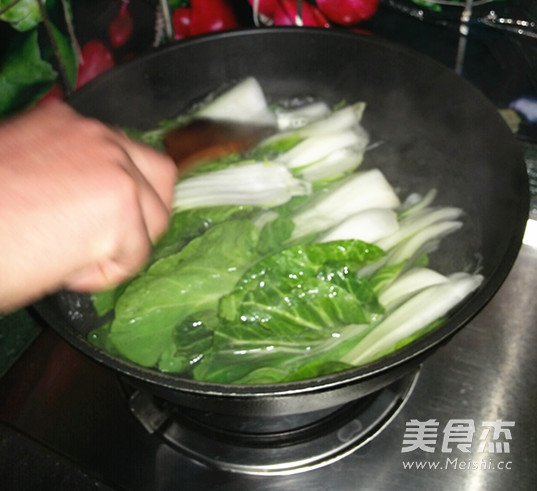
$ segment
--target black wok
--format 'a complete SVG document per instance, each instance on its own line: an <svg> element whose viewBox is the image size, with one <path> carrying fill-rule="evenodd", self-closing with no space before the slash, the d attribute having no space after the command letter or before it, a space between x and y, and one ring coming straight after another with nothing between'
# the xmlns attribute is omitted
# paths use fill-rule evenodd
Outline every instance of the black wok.
<svg viewBox="0 0 537 491"><path fill-rule="evenodd" d="M363 124L370 131L372 142L384 142L368 153L362 168L379 166L404 197L411 191L424 192L435 186L438 190L438 203L462 207L467 213L463 230L448 238L432 259L434 267L443 272L479 269L486 279L479 290L462 304L439 329L396 353L369 365L333 375L299 382L261 386L230 386L201 383L139 367L108 355L86 341L86 334L98 324L87 297L63 293L44 299L35 306L39 315L70 343L92 358L118 372L132 384L175 403L199 409L230 414L273 415L306 412L335 406L368 394L414 371L422 361L466 324L485 306L501 285L511 268L519 250L528 213L528 184L524 163L518 145L494 106L469 84L440 64L373 37L332 30L269 28L225 33L190 39L158 50L104 74L74 95L70 101L77 110L111 124L149 129L162 119L173 117L197 100L218 88L247 76L256 76L273 102L304 94L319 97L330 103L363 100L368 102Z"/></svg>

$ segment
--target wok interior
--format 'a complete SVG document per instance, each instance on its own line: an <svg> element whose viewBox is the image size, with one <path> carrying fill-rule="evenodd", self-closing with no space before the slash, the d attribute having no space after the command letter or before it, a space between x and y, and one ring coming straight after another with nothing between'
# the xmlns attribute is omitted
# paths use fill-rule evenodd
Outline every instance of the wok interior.
<svg viewBox="0 0 537 491"><path fill-rule="evenodd" d="M308 95L321 98L329 103L367 101L363 123L376 147L367 152L362 168L379 167L404 198L411 192L425 192L433 187L439 189L437 203L458 206L467 211L464 228L443 242L441 250L433 255L433 266L443 272L465 270L473 272L479 267L486 279L480 290L466 302L447 325L392 357L390 363L395 365L438 343L465 323L483 307L500 285L514 262L520 244L527 211L524 195L527 184L522 162L513 138L493 106L468 84L443 66L371 37L326 30L272 28L207 36L179 43L157 51L105 74L89 84L72 98L71 104L81 112L115 125L149 129L164 119L173 117L207 94L248 76L257 77L271 102ZM77 345L94 356L96 351L85 341L85 334L95 326L96 318L85 312L84 299L59 300L65 310L73 312L73 302L81 302L83 315L67 315L69 326L63 333L76 331ZM111 365L120 371L129 366L120 361ZM345 381L345 372L335 379ZM376 371L383 365L382 361L374 366ZM105 354L101 359L110 364Z"/></svg>

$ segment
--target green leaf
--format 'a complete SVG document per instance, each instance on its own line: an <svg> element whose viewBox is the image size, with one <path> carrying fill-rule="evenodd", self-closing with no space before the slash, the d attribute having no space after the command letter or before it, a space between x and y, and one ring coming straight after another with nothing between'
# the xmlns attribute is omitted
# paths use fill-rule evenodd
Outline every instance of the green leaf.
<svg viewBox="0 0 537 491"><path fill-rule="evenodd" d="M177 8L186 7L190 7L190 0L169 0L169 5L171 10L173 10Z"/></svg>
<svg viewBox="0 0 537 491"><path fill-rule="evenodd" d="M223 206L199 208L180 211L176 211L172 216L167 230L161 238L154 245L150 262L154 262L159 259L166 257L179 251L192 239L202 234L210 228L215 225L233 217L237 218L248 213L252 208L248 206Z"/></svg>
<svg viewBox="0 0 537 491"><path fill-rule="evenodd" d="M157 261L177 253L189 242L196 237L201 235L215 225L233 217L238 218L245 216L250 212L250 207L234 206L222 206L181 211L174 213L171 218L167 230L161 238L154 244L151 256L144 268L147 269ZM98 315L103 316L114 308L116 302L128 285L134 279L129 279L118 287L108 290L92 294L92 300Z"/></svg>
<svg viewBox="0 0 537 491"><path fill-rule="evenodd" d="M194 370L194 376L199 380L223 383L264 383L284 380L301 367L314 362L334 362L339 359L330 357L348 345L348 336L341 334L344 330L356 337L363 334L364 328L355 326L367 325L379 316L383 310L367 281L357 275L356 269L383 256L382 250L360 241L339 241L291 248L267 257L248 270L237 284L236 289L220 301L220 315L224 321L215 328L213 349Z"/></svg>
<svg viewBox="0 0 537 491"><path fill-rule="evenodd" d="M304 278L300 283L279 281L276 273L272 275L264 275L263 285L245 295L237 309L235 317L217 328L217 339L215 339L215 347L219 348L232 345L239 346L244 343L260 343L265 346L281 343L292 343L296 340L314 341L333 334L339 327L353 323L364 323L370 321L371 315L350 292L330 282L314 278Z"/></svg>
<svg viewBox="0 0 537 491"><path fill-rule="evenodd" d="M278 217L277 218L268 222L262 229L259 245L259 249L262 254L270 253L281 249L283 244L285 244L291 237L294 227L294 223L290 218Z"/></svg>
<svg viewBox="0 0 537 491"><path fill-rule="evenodd" d="M58 49L59 61L64 68L67 76L70 87L72 90L75 86L77 78L78 64L78 58L76 49L70 37L62 33L58 28L51 24L51 33L54 39L54 41Z"/></svg>
<svg viewBox="0 0 537 491"><path fill-rule="evenodd" d="M348 240L292 247L269 256L252 267L239 281L233 293L222 299L220 307L220 315L226 320L234 320L240 317L240 306L248 294L252 293L259 296L267 296L270 289L290 291L303 288L304 278L315 278L317 274L321 273L327 264L336 265L347 271L356 271L364 265L374 262L384 256L384 252L376 246L359 241Z"/></svg>
<svg viewBox="0 0 537 491"><path fill-rule="evenodd" d="M279 136L273 140L260 144L259 146L252 150L251 155L253 159L258 160L265 160L263 159L271 160L283 153L288 151L301 141L301 137L298 133L294 133L284 136Z"/></svg>
<svg viewBox="0 0 537 491"><path fill-rule="evenodd" d="M115 317L110 328L109 340L122 355L130 360L143 366L154 366L171 345L176 344L175 329L193 313L216 310L220 297L232 290L237 280L250 265L258 259L256 249L258 238L258 231L249 220L232 220L213 227L201 236L193 240L179 253L155 262L150 268L131 282L116 302Z"/></svg>
<svg viewBox="0 0 537 491"><path fill-rule="evenodd" d="M245 343L239 343L234 347L220 348L209 351L201 361L193 370L193 375L196 380L218 383L237 384L256 384L275 383L299 379L294 374L302 378L313 377L326 374L330 368L341 370L351 366L339 361L349 351L368 333L367 325L352 324L340 328L337 336L331 335L313 342L305 341L298 337L291 343L270 344L263 346L256 342L249 346ZM270 343L268 335L266 340Z"/></svg>
<svg viewBox="0 0 537 491"><path fill-rule="evenodd" d="M159 370L166 372L178 373L187 372L189 368L209 350L212 344L214 328L218 321L215 310L196 313L190 316L182 322L175 328L174 337L174 342L161 354L158 366Z"/></svg>
<svg viewBox="0 0 537 491"><path fill-rule="evenodd" d="M352 365L337 361L323 361L317 361L304 365L292 373L283 380L285 382L290 382L314 378L339 372L352 368Z"/></svg>
<svg viewBox="0 0 537 491"><path fill-rule="evenodd" d="M28 33L19 33L14 36L4 57L0 62L0 115L6 115L37 100L51 88L56 78L57 74L51 65L42 59L38 43L38 36L36 30Z"/></svg>
<svg viewBox="0 0 537 491"><path fill-rule="evenodd" d="M108 290L92 293L91 297L93 305L96 311L99 316L103 316L107 313L111 311L114 307L117 296L117 288L108 289Z"/></svg>
<svg viewBox="0 0 537 491"><path fill-rule="evenodd" d="M13 0L0 0L0 10L7 9L0 17L0 20L7 22L15 29L22 32L31 30L37 26L42 20L41 12L37 0L21 0L7 8L11 4L13 3ZM43 0L44 3L47 0Z"/></svg>

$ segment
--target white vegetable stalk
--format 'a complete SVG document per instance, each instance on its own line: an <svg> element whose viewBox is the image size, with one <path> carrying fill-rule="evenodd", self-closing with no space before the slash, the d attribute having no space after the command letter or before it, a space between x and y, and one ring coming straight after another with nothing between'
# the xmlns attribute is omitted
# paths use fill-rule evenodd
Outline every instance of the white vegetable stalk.
<svg viewBox="0 0 537 491"><path fill-rule="evenodd" d="M307 182L294 177L284 165L271 162L267 163L253 162L187 178L178 182L175 187L173 207L178 210L209 206L230 205L276 206L285 203L294 196L305 195L311 193L311 184Z"/></svg>
<svg viewBox="0 0 537 491"><path fill-rule="evenodd" d="M297 213L293 218L295 225L293 239L332 228L351 216L371 208L382 208L395 209L400 203L395 192L380 170L373 169L365 172L353 174L341 184L302 211Z"/></svg>
<svg viewBox="0 0 537 491"><path fill-rule="evenodd" d="M321 136L338 133L358 127L360 128L359 132L366 132L359 124L366 106L364 102L360 102L344 108L330 113L327 117L298 128L294 130L283 131L266 139L260 146L273 143L282 139L288 138L291 136L296 136L300 139L317 136Z"/></svg>
<svg viewBox="0 0 537 491"><path fill-rule="evenodd" d="M364 102L359 102L350 106L334 111L327 117L304 127L300 131L301 136L306 137L324 135L328 133L334 133L341 132L354 127L359 124L362 118L366 105Z"/></svg>
<svg viewBox="0 0 537 491"><path fill-rule="evenodd" d="M277 161L287 165L288 168L292 169L304 167L324 158L341 149L351 147L359 149L363 151L367 145L367 139L364 140L364 134L349 130L330 134L318 135L307 138L296 145L290 150L277 157Z"/></svg>
<svg viewBox="0 0 537 491"><path fill-rule="evenodd" d="M350 173L359 167L363 161L364 153L350 148L344 148L334 152L327 156L297 171L296 175L308 181L313 182L338 178Z"/></svg>
<svg viewBox="0 0 537 491"><path fill-rule="evenodd" d="M270 209L266 209L268 210L264 210L252 217L252 221L257 229L261 230L266 225L271 222L275 220L279 217L278 213Z"/></svg>
<svg viewBox="0 0 537 491"><path fill-rule="evenodd" d="M426 288L405 302L382 321L353 348L341 361L354 365L361 365L373 361L391 350L404 339L417 333L422 329L449 313L451 309L457 305L480 286L483 280L482 275L473 275L465 273L458 273L448 277L447 281Z"/></svg>
<svg viewBox="0 0 537 491"><path fill-rule="evenodd" d="M277 121L274 112L269 108L263 91L258 81L252 77L248 77L201 108L195 116L218 120L223 120L244 123L276 125Z"/></svg>
<svg viewBox="0 0 537 491"><path fill-rule="evenodd" d="M447 277L429 268L419 267L415 267L403 273L398 277L381 292L378 297L379 301L387 311L391 311L395 307L399 305L415 294L419 291L425 288L448 281Z"/></svg>
<svg viewBox="0 0 537 491"><path fill-rule="evenodd" d="M378 246L386 250L393 248L397 244L414 235L418 232L436 223L444 221L453 221L460 217L462 210L454 207L443 207L438 209L426 208L412 215L405 219L400 221L400 228L398 232L378 242Z"/></svg>
<svg viewBox="0 0 537 491"><path fill-rule="evenodd" d="M462 222L456 221L443 221L438 223L434 223L421 230L407 240L400 243L395 248L391 250L388 256L387 265L393 265L398 264L416 255L421 251L425 253L424 249L430 241L434 244L438 243L440 239L454 232L462 227ZM434 249L428 249L428 252L432 252ZM382 238L379 242L380 244L383 240Z"/></svg>
<svg viewBox="0 0 537 491"><path fill-rule="evenodd" d="M411 215L414 215L418 213L422 210L430 206L436 197L438 191L434 188L430 190L423 196L417 193L413 193L408 196L405 200L401 207L401 211L399 215L400 220L405 218Z"/></svg>
<svg viewBox="0 0 537 491"><path fill-rule="evenodd" d="M315 102L301 107L289 109L284 109L276 111L277 124L279 131L286 131L301 128L305 126L328 116L331 114L331 110L325 102Z"/></svg>
<svg viewBox="0 0 537 491"><path fill-rule="evenodd" d="M355 239L374 244L380 239L394 233L398 230L397 214L392 209L372 208L351 216L326 233L318 242L325 242L339 240Z"/></svg>

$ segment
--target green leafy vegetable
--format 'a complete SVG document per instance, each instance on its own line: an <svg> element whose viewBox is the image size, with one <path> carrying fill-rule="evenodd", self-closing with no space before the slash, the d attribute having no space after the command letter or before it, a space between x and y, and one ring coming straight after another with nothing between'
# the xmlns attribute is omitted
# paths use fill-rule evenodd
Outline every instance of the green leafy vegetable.
<svg viewBox="0 0 537 491"><path fill-rule="evenodd" d="M360 123L365 104L359 103L330 111L324 103L313 102L305 108L275 109L272 116L255 80L249 79L196 111L217 119L250 100L252 109L239 115L254 124L263 118L277 121L283 130L265 141L247 155L205 163L177 183L173 214L168 232L160 239L144 272L118 289L95 297L96 308L102 313L114 310L114 320L91 334L90 339L105 350L141 365L208 382L232 384L261 384L286 382L325 375L370 362L401 348L440 325L453 308L482 284L483 276L461 272L446 276L428 268L428 254L438 248L442 238L462 227L462 209L433 206L436 189L423 196L411 195L403 203L379 168L356 172L370 139ZM153 140L159 132L148 132Z"/></svg>
<svg viewBox="0 0 537 491"><path fill-rule="evenodd" d="M256 249L259 233L249 220L232 220L214 226L202 235L193 240L178 253L159 260L127 286L115 304L115 317L110 327L109 340L118 352L127 358L143 366L155 366L159 361L161 356L174 342L175 337L174 330L188 317L195 313L215 309L221 297L231 291L242 272L258 258Z"/></svg>
<svg viewBox="0 0 537 491"><path fill-rule="evenodd" d="M206 380L230 383L238 381L231 379L229 373L224 380L220 359L221 353L227 353L227 358L235 358L233 364L238 366L233 372L235 378L260 369L266 370L274 364L272 358L286 357L285 363L279 359L278 372L279 380L285 379L306 362L310 363L315 359L311 356L305 356L305 350L310 349L310 343L317 344L339 337L341 327L357 323L367 325L383 310L367 281L355 274L356 269L379 258L384 254L382 250L360 241L346 241L311 245L303 247L299 246L281 251L262 260L244 274L233 292L221 299L219 313L222 321L215 330L213 350L215 354L203 359L194 372L196 376ZM294 349L294 356L289 354L289 349Z"/></svg>
<svg viewBox="0 0 537 491"><path fill-rule="evenodd" d="M45 94L50 89L56 78L57 74L49 62L42 60L37 31L31 31L27 33L19 33L12 37L10 44L3 58L0 62L0 114L7 114Z"/></svg>
<svg viewBox="0 0 537 491"><path fill-rule="evenodd" d="M15 29L22 32L31 30L37 26L42 21L41 13L38 2L35 0L20 0L17 2L13 2L13 0L0 0L0 11L6 10L0 15L0 20L7 22ZM47 0L43 0L44 4Z"/></svg>
<svg viewBox="0 0 537 491"><path fill-rule="evenodd" d="M78 63L77 50L71 38L51 23L50 28L50 33L58 50L57 53L65 70L65 74L70 88L72 89L76 86L78 67Z"/></svg>
<svg viewBox="0 0 537 491"><path fill-rule="evenodd" d="M360 307L356 300L365 287L361 279L355 272L362 266L377 260L385 254L381 249L369 244L358 241L340 241L321 244L313 244L306 246L296 246L276 253L260 261L239 280L233 292L220 301L220 314L223 319L237 323L245 321L264 324L277 316L283 323L287 318L292 323L308 325L313 329L321 327L314 323L327 315L325 322L330 322L330 316L343 317L350 315L350 319L367 321L367 314L357 316ZM344 290L355 298L348 297L350 305L340 309L334 297L344 295ZM320 309L315 302L327 303ZM280 304L285 307L282 312L276 307ZM293 331L289 330L286 335L294 336ZM298 309L290 315L289 310ZM319 289L324 289L323 294L319 294Z"/></svg>
<svg viewBox="0 0 537 491"><path fill-rule="evenodd" d="M78 70L78 50L73 26L71 5L69 0L51 0L43 1L44 10L42 12L37 0L23 0L16 2L9 0L0 0L0 19L10 24L5 30L9 45L3 48L0 60L0 116L5 116L30 106L36 102L50 90L58 80L67 93L75 87Z"/></svg>
<svg viewBox="0 0 537 491"><path fill-rule="evenodd" d="M180 211L176 210L172 216L167 230L155 245L152 252L150 263L169 256L178 252L189 242L215 225L232 218L239 218L247 215L251 212L252 207L240 205L231 205L229 206L221 206L197 208L189 209Z"/></svg>

